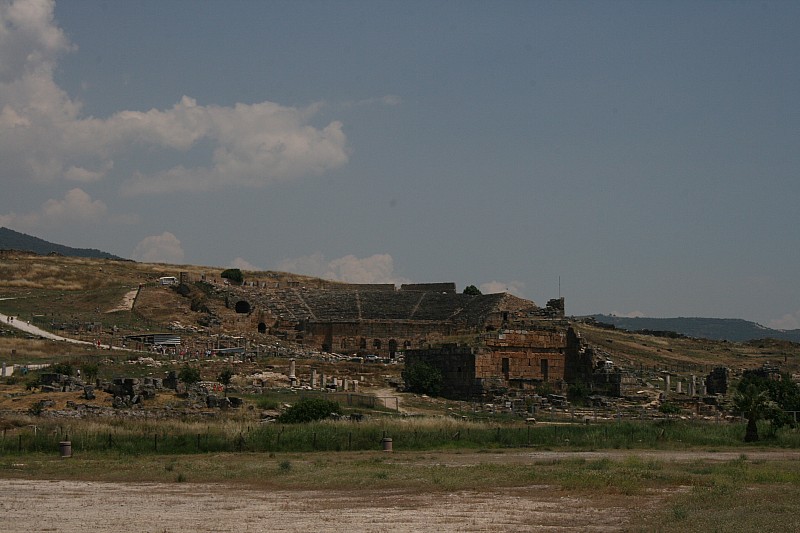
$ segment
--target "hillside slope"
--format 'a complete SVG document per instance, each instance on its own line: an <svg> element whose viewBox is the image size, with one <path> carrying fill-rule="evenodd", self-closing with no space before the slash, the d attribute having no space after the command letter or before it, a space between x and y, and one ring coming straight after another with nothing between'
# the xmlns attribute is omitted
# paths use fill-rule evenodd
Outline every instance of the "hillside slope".
<svg viewBox="0 0 800 533"><path fill-rule="evenodd" d="M667 331L674 332L687 336L701 339L722 340L737 342L768 338L796 342L800 342L800 330L790 330L786 331L770 329L754 322L738 319L700 318L632 318L598 314L589 316L599 323L612 325L616 327L630 331Z"/></svg>
<svg viewBox="0 0 800 533"><path fill-rule="evenodd" d="M74 248L67 246L49 242L39 238L15 231L5 227L0 227L0 250L9 250L28 251L43 255L54 253L60 254L65 256L106 259L115 259L119 260L123 258L95 249Z"/></svg>

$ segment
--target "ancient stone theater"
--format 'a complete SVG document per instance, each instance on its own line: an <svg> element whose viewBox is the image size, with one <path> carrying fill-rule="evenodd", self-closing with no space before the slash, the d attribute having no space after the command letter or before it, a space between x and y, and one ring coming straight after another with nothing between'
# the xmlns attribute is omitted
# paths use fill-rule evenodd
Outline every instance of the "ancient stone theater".
<svg viewBox="0 0 800 533"><path fill-rule="evenodd" d="M391 360L403 356L407 365L422 361L439 368L445 378L444 396L464 398L477 396L502 388L533 389L544 382L556 389L580 367L583 356L583 346L564 318L564 298L550 300L544 308L532 302L506 293L470 295L456 292L455 283L406 284L396 288L393 284L365 285L326 283L309 287L297 282L264 290L237 290L243 300L236 302L237 310L247 312L259 332L272 334L326 352L364 356L373 355Z"/></svg>

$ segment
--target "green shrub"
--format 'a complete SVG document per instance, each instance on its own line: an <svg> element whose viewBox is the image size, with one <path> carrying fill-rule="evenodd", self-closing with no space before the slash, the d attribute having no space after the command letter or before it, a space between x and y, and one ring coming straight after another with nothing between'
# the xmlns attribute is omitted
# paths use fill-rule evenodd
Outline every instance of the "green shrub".
<svg viewBox="0 0 800 533"><path fill-rule="evenodd" d="M41 384L40 376L38 372L30 372L25 375L24 380L26 390L31 390L39 387Z"/></svg>
<svg viewBox="0 0 800 533"><path fill-rule="evenodd" d="M665 402L660 405L658 409L660 413L669 414L677 414L681 412L680 406L676 404L668 402Z"/></svg>
<svg viewBox="0 0 800 533"><path fill-rule="evenodd" d="M81 371L83 379L89 382L94 381L98 374L99 368L98 364L94 363L86 363L81 366Z"/></svg>
<svg viewBox="0 0 800 533"><path fill-rule="evenodd" d="M67 361L63 363L58 363L54 364L49 367L49 371L53 373L65 375L70 376L73 374L74 370L73 365Z"/></svg>
<svg viewBox="0 0 800 533"><path fill-rule="evenodd" d="M339 414L342 412L338 403L320 398L302 398L278 417L278 421L282 423L302 423L325 419L335 413Z"/></svg>
<svg viewBox="0 0 800 533"><path fill-rule="evenodd" d="M279 403L276 399L268 397L260 397L256 400L256 404L259 409L269 410L273 410L279 408Z"/></svg>
<svg viewBox="0 0 800 533"><path fill-rule="evenodd" d="M582 382L576 382L569 385L567 391L567 398L572 404L579 405L586 405L591 392L589 386Z"/></svg>

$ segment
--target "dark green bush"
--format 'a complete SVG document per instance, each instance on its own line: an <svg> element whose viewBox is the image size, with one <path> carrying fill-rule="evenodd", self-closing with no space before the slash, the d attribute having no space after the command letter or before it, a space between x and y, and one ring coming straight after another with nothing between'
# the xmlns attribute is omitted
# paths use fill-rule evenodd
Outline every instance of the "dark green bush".
<svg viewBox="0 0 800 533"><path fill-rule="evenodd" d="M432 396L437 396L441 391L443 380L442 374L438 368L423 362L417 362L406 367L402 372L402 377L406 385L407 390Z"/></svg>
<svg viewBox="0 0 800 533"><path fill-rule="evenodd" d="M99 368L98 364L94 363L84 363L81 367L81 371L83 379L88 382L94 381L98 374Z"/></svg>
<svg viewBox="0 0 800 533"><path fill-rule="evenodd" d="M244 277L240 269L236 268L231 269L227 269L222 272L221 275L222 278L228 279L232 282L240 285L244 281Z"/></svg>
<svg viewBox="0 0 800 533"><path fill-rule="evenodd" d="M669 414L677 414L681 412L680 406L676 404L668 402L665 402L660 405L658 409L660 413Z"/></svg>
<svg viewBox="0 0 800 533"><path fill-rule="evenodd" d="M70 376L74 373L74 368L72 364L67 362L59 363L54 364L49 367L49 372Z"/></svg>
<svg viewBox="0 0 800 533"><path fill-rule="evenodd" d="M178 378L187 385L191 385L200 381L201 377L199 369L186 365L182 367L178 374Z"/></svg>
<svg viewBox="0 0 800 533"><path fill-rule="evenodd" d="M320 398L302 398L278 417L278 422L285 423L302 423L325 419L335 413L339 414L342 412L338 403Z"/></svg>

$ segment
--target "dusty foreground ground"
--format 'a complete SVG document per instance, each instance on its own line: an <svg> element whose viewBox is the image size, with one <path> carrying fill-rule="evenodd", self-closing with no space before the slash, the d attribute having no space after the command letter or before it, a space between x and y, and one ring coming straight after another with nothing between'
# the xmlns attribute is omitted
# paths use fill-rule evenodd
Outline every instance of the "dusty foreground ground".
<svg viewBox="0 0 800 533"><path fill-rule="evenodd" d="M292 491L262 492L212 484L141 484L59 481L7 480L0 485L0 530L11 532L47 531L63 532L172 532L195 531L237 532L278 531L346 531L371 532L394 531L613 531L621 529L635 506L630 497L615 502L606 497L601 505L588 499L554 494L545 487L527 487L495 492L461 492L432 495L397 492L384 493L327 491ZM651 505L659 498L638 498L639 507Z"/></svg>
<svg viewBox="0 0 800 533"><path fill-rule="evenodd" d="M460 531L539 531L554 532L577 531L625 531L640 514L653 512L663 506L666 498L689 487L673 487L667 490L647 490L635 496L616 494L573 493L540 485L502 489L420 492L404 490L258 490L230 484L200 483L117 483L89 481L0 479L0 532L48 531L59 532L182 532L186 531L243 532L271 531L316 532L350 531L354 532L415 531L455 532ZM501 462L521 465L535 461L573 458L622 460L631 455L667 461L729 461L739 456L737 452L651 451L615 451L590 452L430 453L423 456L393 455L391 462L453 466ZM749 450L750 460L800 460L800 452L783 450L763 451Z"/></svg>

